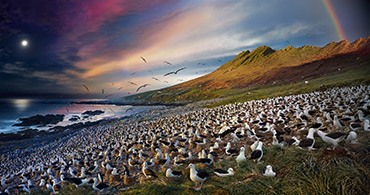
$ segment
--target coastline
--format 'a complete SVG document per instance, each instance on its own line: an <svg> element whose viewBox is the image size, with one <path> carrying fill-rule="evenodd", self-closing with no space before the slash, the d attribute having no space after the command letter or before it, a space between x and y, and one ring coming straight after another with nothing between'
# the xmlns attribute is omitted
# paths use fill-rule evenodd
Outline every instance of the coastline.
<svg viewBox="0 0 370 195"><path fill-rule="evenodd" d="M70 137L83 130L89 128L98 128L99 126L113 123L117 121L121 121L126 119L132 122L144 120L149 120L154 119L160 117L172 116L172 115L185 113L191 111L195 111L202 108L204 105L216 102L221 101L221 99L213 99L215 100L200 101L177 106L167 105L166 107L149 109L132 115L119 118L107 119L103 119L98 121L92 122L85 122L90 124L84 124L79 126L69 125L64 127L58 126L52 128L52 131L47 131L43 130L39 131L34 129L28 129L15 133L0 134L0 156L10 152L22 152L22 150L34 148L39 148L47 144L57 140L61 138L66 138Z"/></svg>

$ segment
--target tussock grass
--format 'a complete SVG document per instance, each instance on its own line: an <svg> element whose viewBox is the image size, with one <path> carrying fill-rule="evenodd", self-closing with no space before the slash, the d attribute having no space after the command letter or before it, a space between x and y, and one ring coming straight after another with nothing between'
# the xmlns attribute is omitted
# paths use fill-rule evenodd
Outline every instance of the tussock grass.
<svg viewBox="0 0 370 195"><path fill-rule="evenodd" d="M203 187L200 191L196 191L192 188L194 184L189 178L189 172L187 171L184 177L178 180L170 181L165 178L163 173L159 173L162 181L154 180L134 187L130 190L119 194L303 194L370 194L370 176L368 156L369 140L370 132L360 132L359 135L361 145L353 148L349 147L348 148L340 147L336 150L330 152L317 138L318 146L323 146L315 151L308 151L293 147L282 148L271 146L264 148L264 156L260 164L249 161L238 166L235 161L235 157L215 163L213 167L205 168L210 174L214 168L226 168L233 167L236 174L230 177L218 177L214 175L205 182ZM277 173L276 177L266 177L262 176L262 169L267 165L273 165L273 170ZM328 158L323 158L323 155L328 156Z"/></svg>
<svg viewBox="0 0 370 195"><path fill-rule="evenodd" d="M287 147L283 148L272 146L264 147L264 156L259 164L249 161L239 165L235 162L235 157L215 162L213 167L200 168L210 173L211 178L207 179L200 191L193 190L194 184L189 177L189 170L185 172L183 177L176 179L167 179L163 170L156 172L159 177L158 179L148 180L142 184L133 185L126 191L120 191L124 186L112 187L114 188L110 191L103 194L147 194L160 195L173 194L177 195L188 194L223 194L297 194L301 195L322 194L330 194L334 195L343 194L370 194L370 163L369 158L370 140L370 132L358 132L360 145L348 145L344 143L334 151L326 149L326 145L322 143L320 138L316 138L317 144L314 145L319 149L312 151L303 150L295 147ZM68 184L57 194L99 194L90 187L75 188L75 186ZM227 169L232 167L236 173L234 176L226 177L219 177L213 174L213 168L220 168ZM273 170L277 173L276 177L266 177L262 176L262 169L267 165L273 165ZM51 191L36 190L31 194L50 194ZM185 170L185 165L175 170Z"/></svg>

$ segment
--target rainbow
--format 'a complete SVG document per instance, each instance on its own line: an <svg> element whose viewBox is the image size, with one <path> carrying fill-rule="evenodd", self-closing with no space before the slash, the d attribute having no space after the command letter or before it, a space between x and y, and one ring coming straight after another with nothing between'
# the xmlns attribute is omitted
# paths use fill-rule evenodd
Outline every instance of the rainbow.
<svg viewBox="0 0 370 195"><path fill-rule="evenodd" d="M322 1L330 16L338 35L339 40L343 40L346 39L346 36L341 25L338 17L330 0L322 0Z"/></svg>

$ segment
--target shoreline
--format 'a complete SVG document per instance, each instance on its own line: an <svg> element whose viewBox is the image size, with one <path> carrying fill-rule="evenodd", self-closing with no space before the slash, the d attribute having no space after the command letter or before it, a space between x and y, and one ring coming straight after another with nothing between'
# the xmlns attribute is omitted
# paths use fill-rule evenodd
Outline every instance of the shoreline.
<svg viewBox="0 0 370 195"><path fill-rule="evenodd" d="M221 101L221 99L215 99L213 100L209 100L190 103L183 106L170 106L159 108L154 108L143 111L132 115L119 118L105 119L90 123L96 123L90 125L78 127L69 127L74 125L65 126L61 129L57 129L53 131L48 131L42 130L37 132L33 129L24 130L30 132L30 134L21 139L14 139L7 141L1 140L4 138L13 136L18 137L24 136L16 133L0 133L0 156L10 152L15 151L24 150L30 148L39 148L49 143L52 143L60 138L72 136L77 133L89 128L96 127L106 124L108 124L127 119L129 121L133 122L138 121L156 119L154 118L169 116L186 113L186 112L193 111L200 109L205 105L214 102Z"/></svg>
<svg viewBox="0 0 370 195"><path fill-rule="evenodd" d="M70 102L70 104L90 104L105 105L109 105L126 106L184 106L188 104L194 103L195 102L179 103L168 103L150 102L118 102L100 101L83 101L79 102Z"/></svg>

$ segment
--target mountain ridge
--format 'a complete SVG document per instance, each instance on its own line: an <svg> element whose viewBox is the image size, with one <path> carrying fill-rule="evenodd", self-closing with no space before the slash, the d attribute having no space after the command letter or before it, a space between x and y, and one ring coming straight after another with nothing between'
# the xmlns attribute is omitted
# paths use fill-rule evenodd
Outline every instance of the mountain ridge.
<svg viewBox="0 0 370 195"><path fill-rule="evenodd" d="M162 89L129 96L124 98L124 100L144 99L157 102L198 100L216 98L225 96L225 94L220 95L219 91L226 91L230 89L238 90L259 85L286 84L297 82L301 80L319 78L342 73L356 69L360 67L367 70L370 64L370 37L365 38L360 38L351 43L347 40L343 40L338 42L332 42L322 47L307 45L299 47L288 46L282 49L275 50L267 46L260 46L252 51L247 50L240 53L232 60L227 62L211 73L179 84Z"/></svg>

